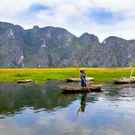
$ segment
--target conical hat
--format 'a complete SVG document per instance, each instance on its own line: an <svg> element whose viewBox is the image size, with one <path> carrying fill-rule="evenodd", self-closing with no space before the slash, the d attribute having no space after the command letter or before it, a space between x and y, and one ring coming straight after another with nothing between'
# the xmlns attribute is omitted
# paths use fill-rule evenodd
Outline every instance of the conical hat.
<svg viewBox="0 0 135 135"><path fill-rule="evenodd" d="M80 71L85 71L85 69L84 68L80 68Z"/></svg>

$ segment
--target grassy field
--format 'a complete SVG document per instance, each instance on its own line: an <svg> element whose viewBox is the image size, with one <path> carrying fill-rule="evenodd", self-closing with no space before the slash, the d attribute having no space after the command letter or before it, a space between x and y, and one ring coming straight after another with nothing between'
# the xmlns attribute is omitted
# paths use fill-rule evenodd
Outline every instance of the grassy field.
<svg viewBox="0 0 135 135"><path fill-rule="evenodd" d="M51 79L55 79L62 80L71 77L79 77L79 68L1 68L0 71L0 82L14 82L21 79L32 79L37 83L41 83L47 80ZM85 68L87 75L87 76L94 77L97 82L109 82L115 79L123 77L129 77L130 75L131 68ZM133 73L133 75L135 75L134 71ZM135 68L133 69L134 70L135 70Z"/></svg>

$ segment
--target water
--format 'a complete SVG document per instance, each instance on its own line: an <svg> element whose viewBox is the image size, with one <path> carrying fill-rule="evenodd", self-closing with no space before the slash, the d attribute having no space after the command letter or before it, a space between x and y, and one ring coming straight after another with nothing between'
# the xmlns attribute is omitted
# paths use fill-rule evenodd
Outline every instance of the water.
<svg viewBox="0 0 135 135"><path fill-rule="evenodd" d="M130 85L122 86L108 85L104 86L104 93L95 93L72 95L63 95L57 86L59 82L54 81L50 81L46 84L42 85L29 84L31 85L2 84L0 84L0 135L134 135L135 133L135 86L128 86Z"/></svg>

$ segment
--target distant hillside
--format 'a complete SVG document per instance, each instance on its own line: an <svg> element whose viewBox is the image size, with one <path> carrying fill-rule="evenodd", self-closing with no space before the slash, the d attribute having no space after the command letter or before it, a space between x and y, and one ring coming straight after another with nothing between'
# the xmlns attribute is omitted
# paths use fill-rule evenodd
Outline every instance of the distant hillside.
<svg viewBox="0 0 135 135"><path fill-rule="evenodd" d="M77 37L63 28L52 27L48 27L40 28L38 26L34 26L32 29L24 30L21 26L8 23L0 22L0 67L19 67L23 66L30 67L54 67L77 66L93 66L91 67L104 66L108 67L115 66L128 66L130 62L135 59L135 40L126 40L121 38L115 37L109 37L102 42L104 43L99 43L98 37L92 34L85 33L79 37Z"/></svg>

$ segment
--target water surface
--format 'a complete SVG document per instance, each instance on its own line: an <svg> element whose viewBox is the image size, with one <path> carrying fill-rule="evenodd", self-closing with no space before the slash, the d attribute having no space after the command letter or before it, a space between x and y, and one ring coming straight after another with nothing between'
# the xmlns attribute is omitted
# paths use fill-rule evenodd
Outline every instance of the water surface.
<svg viewBox="0 0 135 135"><path fill-rule="evenodd" d="M60 90L57 86L60 83L56 81L49 81L48 83L41 85L32 84L28 85L6 84L0 84L0 135L134 135L135 133L135 85L126 85L122 86L108 85L104 86L104 92L102 93L76 94L78 95L63 95Z"/></svg>

